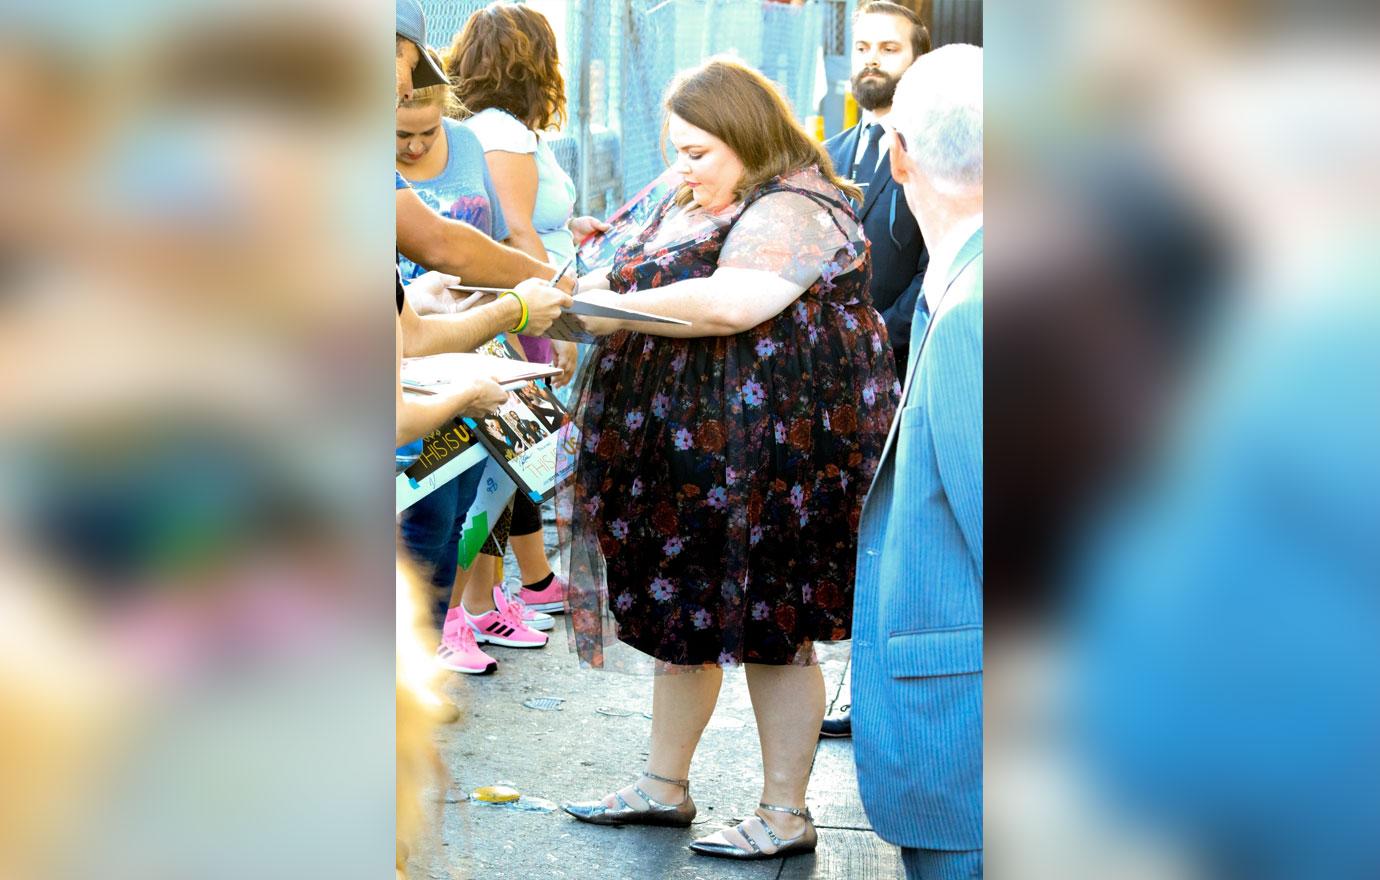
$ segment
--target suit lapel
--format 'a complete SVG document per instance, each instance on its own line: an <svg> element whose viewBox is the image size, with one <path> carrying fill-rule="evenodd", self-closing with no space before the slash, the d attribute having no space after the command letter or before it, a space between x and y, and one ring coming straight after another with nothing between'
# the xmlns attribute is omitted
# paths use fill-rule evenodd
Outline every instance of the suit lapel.
<svg viewBox="0 0 1380 880"><path fill-rule="evenodd" d="M856 154L861 128L861 122L845 132L842 138L837 144L830 158L834 165L834 171L840 178L850 178L852 161Z"/></svg>
<svg viewBox="0 0 1380 880"><path fill-rule="evenodd" d="M979 227L959 251L955 258L933 309L920 342L910 353L907 374L903 379L902 392L897 407L896 415L890 429L872 483L873 487L881 473L892 450L901 423L901 411L909 404L909 397L919 370L921 355L935 321L939 316L939 307L949 289L969 266L983 251L983 228ZM922 287L921 297L927 296L927 291Z"/></svg>
<svg viewBox="0 0 1380 880"><path fill-rule="evenodd" d="M859 123L849 130L842 139L837 150L837 154L833 158L836 166L835 171L838 176L846 178L852 173L851 162L856 153L862 125Z"/></svg>
<svg viewBox="0 0 1380 880"><path fill-rule="evenodd" d="M881 193L888 188L892 181L889 154L882 158L870 182L866 189L864 202L859 212L859 219L865 221L871 209L878 201Z"/></svg>
<svg viewBox="0 0 1380 880"><path fill-rule="evenodd" d="M931 318L927 322L919 345L915 346L908 363L908 369L902 393L903 404L907 397L924 348L927 343L934 320L949 289L973 261L983 252L983 227L980 228L968 239L955 257L943 287L931 310ZM922 296L926 295L922 288Z"/></svg>

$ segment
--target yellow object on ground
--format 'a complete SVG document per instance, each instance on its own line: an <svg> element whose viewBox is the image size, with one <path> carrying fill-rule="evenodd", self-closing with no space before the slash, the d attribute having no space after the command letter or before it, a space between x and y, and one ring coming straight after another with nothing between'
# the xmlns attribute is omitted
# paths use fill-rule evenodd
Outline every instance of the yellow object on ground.
<svg viewBox="0 0 1380 880"><path fill-rule="evenodd" d="M521 796L520 792L511 787L503 785L492 785L479 787L471 793L471 797L477 801L493 803L507 803L519 800Z"/></svg>

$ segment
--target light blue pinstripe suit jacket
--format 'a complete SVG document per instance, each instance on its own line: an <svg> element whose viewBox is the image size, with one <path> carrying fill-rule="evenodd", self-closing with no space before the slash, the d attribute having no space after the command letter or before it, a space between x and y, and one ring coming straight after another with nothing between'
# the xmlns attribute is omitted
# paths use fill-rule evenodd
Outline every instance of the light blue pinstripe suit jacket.
<svg viewBox="0 0 1380 880"><path fill-rule="evenodd" d="M926 288L933 314L922 341L914 348L898 415L864 506L860 525L853 639L852 720L856 761L863 804L875 830L885 839L900 846L936 850L974 850L982 848L982 696L983 556L982 433L983 232L981 228L963 245L947 274L946 290Z"/></svg>

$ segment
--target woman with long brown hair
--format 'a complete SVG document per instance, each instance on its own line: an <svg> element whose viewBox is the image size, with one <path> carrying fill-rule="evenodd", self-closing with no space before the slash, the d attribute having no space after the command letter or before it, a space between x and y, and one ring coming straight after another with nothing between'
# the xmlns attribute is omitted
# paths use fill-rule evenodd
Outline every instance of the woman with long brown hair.
<svg viewBox="0 0 1380 880"><path fill-rule="evenodd" d="M858 191L837 177L821 147L807 136L776 87L761 74L733 60L714 59L678 78L667 95L667 130L684 183L619 252L610 271L581 278L581 289L609 288L588 298L689 321L686 325L587 320L588 330L606 336L581 379L575 416L582 439L574 475L557 509L565 527L570 602L580 659L593 666L613 665L618 642L656 659L651 748L646 768L637 781L600 801L566 806L577 819L602 824L689 825L696 813L687 782L693 753L715 705L725 666L744 665L759 730L765 776L758 811L744 822L691 844L696 853L731 858L763 858L814 849L817 840L805 798L824 702L824 685L813 645L850 637L857 523L891 421L898 389L883 324L868 297L869 251L848 198Z"/></svg>

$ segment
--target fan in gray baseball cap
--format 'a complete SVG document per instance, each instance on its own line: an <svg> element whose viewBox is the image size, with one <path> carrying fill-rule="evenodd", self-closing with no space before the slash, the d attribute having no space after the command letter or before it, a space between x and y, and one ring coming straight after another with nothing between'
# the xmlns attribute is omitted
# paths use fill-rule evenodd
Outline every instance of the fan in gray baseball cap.
<svg viewBox="0 0 1380 880"><path fill-rule="evenodd" d="M398 89L399 100L407 100L413 90L448 83L448 77L426 51L426 25L424 12L418 0L396 0L396 35L400 38L397 43Z"/></svg>

